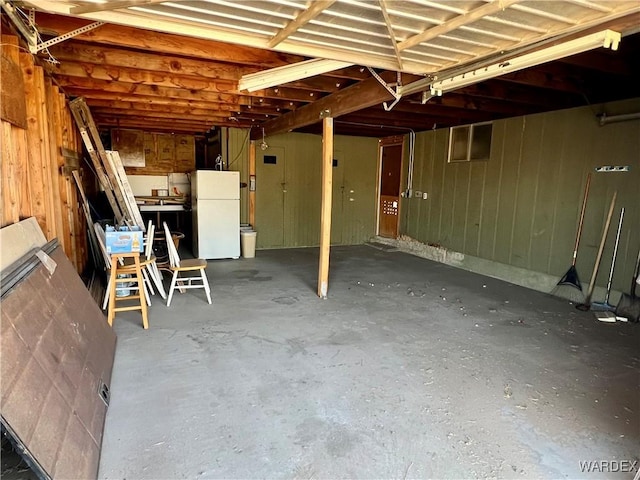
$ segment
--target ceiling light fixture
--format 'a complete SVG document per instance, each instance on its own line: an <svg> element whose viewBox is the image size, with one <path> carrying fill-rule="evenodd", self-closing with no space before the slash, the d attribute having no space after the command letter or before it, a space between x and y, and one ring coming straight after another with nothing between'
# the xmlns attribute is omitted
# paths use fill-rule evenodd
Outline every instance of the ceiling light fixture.
<svg viewBox="0 0 640 480"><path fill-rule="evenodd" d="M600 47L610 48L616 51L621 40L620 33L610 30L606 30L596 33L517 57L506 60L490 66L440 80L431 83L429 87L431 94L440 96L445 92L460 88L502 75L534 66L580 53Z"/></svg>
<svg viewBox="0 0 640 480"><path fill-rule="evenodd" d="M269 147L265 140L265 131L263 127L262 129L262 141L260 145L261 150L264 151L268 149Z"/></svg>
<svg viewBox="0 0 640 480"><path fill-rule="evenodd" d="M300 62L242 76L239 82L238 89L251 92L291 82L310 77L323 74L337 69L346 68L354 64L336 60L320 59L313 59Z"/></svg>

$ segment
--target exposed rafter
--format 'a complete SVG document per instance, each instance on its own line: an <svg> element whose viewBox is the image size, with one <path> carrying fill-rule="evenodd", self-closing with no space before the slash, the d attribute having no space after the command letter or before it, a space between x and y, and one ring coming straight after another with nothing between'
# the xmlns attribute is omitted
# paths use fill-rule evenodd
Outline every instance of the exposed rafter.
<svg viewBox="0 0 640 480"><path fill-rule="evenodd" d="M271 135L286 132L319 122L321 113L326 110L330 110L333 117L337 117L372 106L393 98L391 94L381 86L377 79L371 78L366 80L293 111L263 124L264 130L267 135Z"/></svg>
<svg viewBox="0 0 640 480"><path fill-rule="evenodd" d="M398 70L401 71L403 70L403 63L401 54L395 34L393 29L392 22L386 7L386 0L379 0L381 11L383 15L392 46L393 46L398 63Z"/></svg>
<svg viewBox="0 0 640 480"><path fill-rule="evenodd" d="M318 16L323 11L328 8L336 2L336 0L314 0L308 8L300 13L274 36L269 40L268 45L269 48L273 48L294 33L303 26Z"/></svg>
<svg viewBox="0 0 640 480"><path fill-rule="evenodd" d="M45 69L68 96L85 96L103 127L122 126L200 132L206 125L266 127L268 133L289 131L318 131L320 109L330 109L340 130L356 134L382 136L403 128L418 130L508 117L612 100L637 97L638 71L634 68L640 49L639 21L640 3L621 0L567 0L548 2L525 0L521 3L484 1L459 3L418 0L419 8L412 2L346 0L320 3L309 0L254 0L250 2L170 0L157 3L112 1L102 3L74 0L10 0L10 5L21 4L20 18L33 20L43 41L72 32L78 36L48 49L61 64L42 63ZM421 105L421 94L435 82L481 71L486 68L605 28L622 32L623 40L621 50L586 53L460 88ZM306 23L269 50L265 47L281 27L294 19ZM240 78L270 77L271 83L256 85L248 92ZM117 10L100 9L73 17L69 9L79 7L120 6ZM308 73L303 62L311 59L322 68ZM106 22L99 29L87 31L92 21ZM421 42L401 50L399 41L417 41ZM384 80L378 85L367 65ZM289 76L276 78L278 66ZM339 122L347 119L353 123L348 128ZM383 102L395 99L392 110ZM470 9L469 5L482 5L481 10ZM423 32L414 28L424 24Z"/></svg>
<svg viewBox="0 0 640 480"><path fill-rule="evenodd" d="M399 50L405 50L419 44L435 38L452 31L462 26L475 22L485 16L490 15L507 8L521 0L493 0L493 1L466 13L458 16L451 20L426 30L405 40L398 45Z"/></svg>

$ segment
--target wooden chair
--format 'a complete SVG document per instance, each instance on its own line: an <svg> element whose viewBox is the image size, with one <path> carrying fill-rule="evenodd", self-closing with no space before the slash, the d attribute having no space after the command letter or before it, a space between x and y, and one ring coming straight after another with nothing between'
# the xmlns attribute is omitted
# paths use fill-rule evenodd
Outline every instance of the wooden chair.
<svg viewBox="0 0 640 480"><path fill-rule="evenodd" d="M191 259L181 260L176 249L171 233L167 224L163 222L170 264L170 268L173 273L172 279L167 300L167 306L170 306L171 300L176 287L182 292L184 289L199 288L204 288L207 297L208 303L212 303L210 292L210 288L205 271L207 265L207 261L203 259ZM190 275L181 276L182 273L189 272L195 272L199 271L199 276L188 276Z"/></svg>
<svg viewBox="0 0 640 480"><path fill-rule="evenodd" d="M149 282L149 287L153 293L152 282L163 299L167 299L167 296L162 283L162 276L157 265L155 256L153 253L153 245L155 233L155 227L150 219L147 228L147 234L145 240L145 253L144 259L141 259L141 266L143 267L145 276Z"/></svg>

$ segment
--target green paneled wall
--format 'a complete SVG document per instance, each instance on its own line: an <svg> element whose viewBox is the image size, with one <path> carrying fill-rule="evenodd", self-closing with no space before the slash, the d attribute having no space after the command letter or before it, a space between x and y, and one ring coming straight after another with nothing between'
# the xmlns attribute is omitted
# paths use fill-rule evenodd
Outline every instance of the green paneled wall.
<svg viewBox="0 0 640 480"><path fill-rule="evenodd" d="M318 135L294 133L289 133L265 138L269 148L265 150L256 147L256 224L258 248L276 248L314 246L319 245L320 211L322 137ZM377 139L368 138L336 136L334 140L334 157L339 164L333 170L332 243L345 245L362 243L375 235L376 201L376 173L378 149ZM241 171L241 181L248 182L248 147L247 130L229 129L229 154L231 169ZM248 218L248 192L245 187L241 192L241 221L246 222ZM265 164L264 156L276 156L276 164Z"/></svg>
<svg viewBox="0 0 640 480"><path fill-rule="evenodd" d="M242 183L248 184L248 167L249 139L250 129L222 128L222 141L223 161L229 164L229 170L235 171L239 171ZM241 223L247 223L248 215L248 188L246 187L240 189L241 201Z"/></svg>
<svg viewBox="0 0 640 480"><path fill-rule="evenodd" d="M560 277L570 265L582 195L588 171L593 173L577 267L583 282L589 281L611 196L617 190L618 200L598 278L598 285L606 285L620 207L625 206L626 210L614 280L614 289L628 291L634 263L640 244L640 121L636 120L600 126L595 113L606 111L608 115L640 111L640 100L629 101L514 118L494 122L490 161L447 164L446 159L448 133L446 129L417 134L413 189L428 192L428 199L404 199L403 233L424 243L437 245L472 256ZM595 173L593 168L602 165L632 165L630 173Z"/></svg>

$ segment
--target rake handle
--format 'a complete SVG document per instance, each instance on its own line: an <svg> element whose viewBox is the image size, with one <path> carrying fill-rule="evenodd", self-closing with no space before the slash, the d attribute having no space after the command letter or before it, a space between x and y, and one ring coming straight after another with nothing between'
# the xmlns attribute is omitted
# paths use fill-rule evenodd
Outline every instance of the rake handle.
<svg viewBox="0 0 640 480"><path fill-rule="evenodd" d="M585 301L585 304L589 305L595 286L595 282L602 256L604 248L616 201L617 195L617 191L615 191L613 195L604 228L596 258Z"/></svg>
<svg viewBox="0 0 640 480"><path fill-rule="evenodd" d="M580 214L579 221L573 253L572 264L575 267L577 259L577 254L581 236L584 220L586 209L587 201L589 193L591 178L591 172L589 172L587 177L581 210Z"/></svg>

